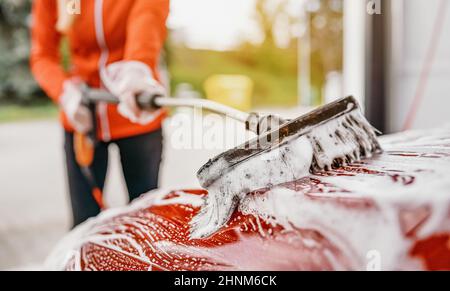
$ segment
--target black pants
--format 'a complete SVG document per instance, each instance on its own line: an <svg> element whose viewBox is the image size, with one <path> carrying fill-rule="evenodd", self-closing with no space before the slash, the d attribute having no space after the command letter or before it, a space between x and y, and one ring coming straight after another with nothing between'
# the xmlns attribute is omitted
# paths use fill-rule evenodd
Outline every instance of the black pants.
<svg viewBox="0 0 450 291"><path fill-rule="evenodd" d="M130 200L131 201L137 198L142 194L154 189L158 187L158 176L162 153L162 131L160 130L151 133L114 141L107 143L101 142L96 146L94 160L91 168L97 183L100 188L104 188L108 165L108 148L111 143L116 144L119 148L123 173L125 178ZM72 133L65 132L65 150L68 180L73 216L73 225L74 227L88 219L97 215L100 213L100 209L93 197L91 193L92 190L88 181L83 174L75 159L73 143L74 137Z"/></svg>

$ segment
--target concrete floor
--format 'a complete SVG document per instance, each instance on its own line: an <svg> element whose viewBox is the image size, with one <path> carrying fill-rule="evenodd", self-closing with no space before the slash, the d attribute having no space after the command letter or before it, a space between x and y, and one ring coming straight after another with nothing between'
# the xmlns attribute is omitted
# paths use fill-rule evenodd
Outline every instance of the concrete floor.
<svg viewBox="0 0 450 291"><path fill-rule="evenodd" d="M63 155L62 130L56 121L40 121L4 124L0 125L0 270L15 268L25 269L34 267L41 262L61 237L68 231L70 223L70 207L65 186L65 175ZM232 122L225 129L223 120L212 119L195 124L186 124L187 119L171 118L164 123L164 132L165 146L160 178L160 187L174 189L199 187L195 175L197 171L208 159L233 145L237 145L247 138L243 133L242 125ZM111 146L111 161L105 193L108 205L113 207L126 204L126 191L120 169L117 150ZM223 141L233 141L227 144L216 144L213 148L193 143L208 134L197 129L202 126L215 133L224 132ZM194 148L180 148L179 140L180 132L190 137ZM299 114L298 110L278 112L287 117L293 117ZM180 116L191 112L185 111L175 116Z"/></svg>

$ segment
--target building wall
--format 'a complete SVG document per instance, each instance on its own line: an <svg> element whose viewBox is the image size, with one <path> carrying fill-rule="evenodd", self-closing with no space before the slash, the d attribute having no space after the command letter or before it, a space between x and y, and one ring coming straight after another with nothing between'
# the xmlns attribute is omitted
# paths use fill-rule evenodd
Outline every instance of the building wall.
<svg viewBox="0 0 450 291"><path fill-rule="evenodd" d="M418 86L421 73L431 41L433 28L440 8L440 0L394 0L392 29L392 56L390 62L391 72L390 85L391 91L388 97L388 131L400 131L404 126L407 114L411 107ZM413 123L413 129L431 128L450 122L450 3L448 3L446 10L442 33L437 47L434 62L429 75L428 80L419 109Z"/></svg>

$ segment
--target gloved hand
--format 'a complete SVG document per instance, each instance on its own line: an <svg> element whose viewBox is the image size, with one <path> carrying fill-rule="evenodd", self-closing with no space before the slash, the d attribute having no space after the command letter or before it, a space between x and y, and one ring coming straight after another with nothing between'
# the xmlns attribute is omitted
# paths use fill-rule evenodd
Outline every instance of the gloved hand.
<svg viewBox="0 0 450 291"><path fill-rule="evenodd" d="M119 113L134 123L138 123L144 125L153 121L157 116L156 112L141 110L136 103L136 96L144 92L152 94L166 95L164 87L155 80L151 71L148 66L143 63L134 61L124 61L109 65L106 69L101 72L102 81L110 92L119 97L120 101L118 108Z"/></svg>
<svg viewBox="0 0 450 291"><path fill-rule="evenodd" d="M86 134L93 128L92 117L90 110L82 104L82 93L80 89L81 82L75 79L66 80L63 86L63 92L60 98L60 105L62 109L65 113L70 123L78 133Z"/></svg>

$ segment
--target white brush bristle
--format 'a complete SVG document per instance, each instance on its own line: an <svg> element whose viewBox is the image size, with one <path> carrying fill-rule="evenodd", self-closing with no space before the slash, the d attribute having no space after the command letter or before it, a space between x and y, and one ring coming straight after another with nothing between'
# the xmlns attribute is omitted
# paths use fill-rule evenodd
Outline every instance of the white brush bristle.
<svg viewBox="0 0 450 291"><path fill-rule="evenodd" d="M370 158L374 153L382 151L373 128L359 110L354 110L350 112L334 119L328 121L314 128L306 135L310 141L313 148L313 163L311 167L312 172L323 170L328 170L332 168L341 166L358 161L365 158Z"/></svg>
<svg viewBox="0 0 450 291"><path fill-rule="evenodd" d="M202 238L210 236L227 223L240 201L250 192L297 180L307 176L314 172L325 170L351 163L367 157L371 157L374 152L382 152L374 130L357 107L346 113L324 121L317 125L307 129L283 145L250 157L243 162L234 166L226 172L221 174L208 188L209 193L201 210L191 221L191 238ZM226 169L227 161L218 159L214 168L208 168L209 172L215 169Z"/></svg>

